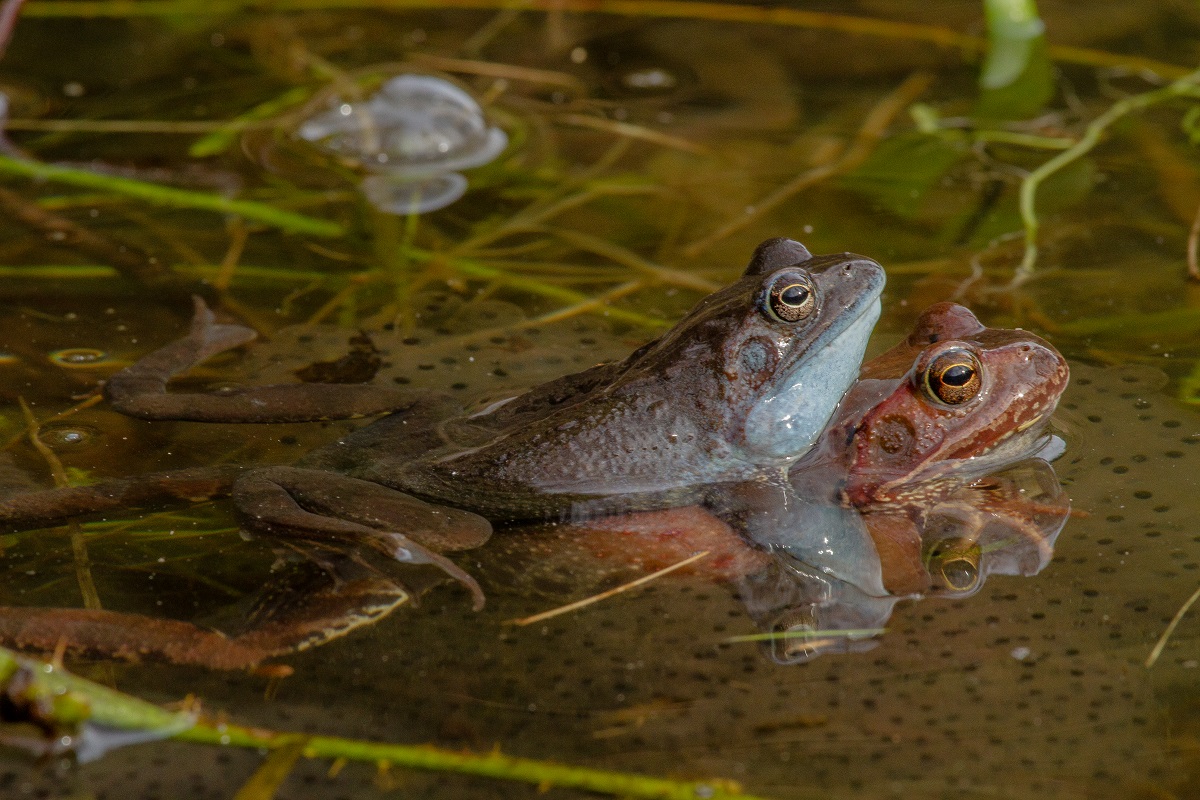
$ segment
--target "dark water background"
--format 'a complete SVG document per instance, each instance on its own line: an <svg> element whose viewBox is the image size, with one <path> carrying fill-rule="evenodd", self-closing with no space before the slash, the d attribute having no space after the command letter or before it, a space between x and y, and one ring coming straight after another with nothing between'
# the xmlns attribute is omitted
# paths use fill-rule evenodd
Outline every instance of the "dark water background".
<svg viewBox="0 0 1200 800"><path fill-rule="evenodd" d="M740 271L757 241L789 234L818 252L850 250L881 260L890 276L873 350L894 342L927 303L957 297L990 325L1030 327L1071 358L1074 378L1059 423L1069 448L1056 467L1076 507L1049 567L1035 578L993 577L975 598L901 603L877 649L788 667L774 664L752 645L722 642L754 628L729 587L697 575L676 577L572 615L521 629L500 623L592 592L608 577L501 537L459 561L485 580L489 607L473 614L460 591L444 586L375 626L286 661L297 671L266 697L265 678L167 666L78 666L79 671L156 702L198 694L209 711L262 727L485 750L668 776L735 778L753 793L776 797L1186 798L1200 793L1199 623L1186 617L1155 667L1142 662L1200 576L1200 416L1196 411L1200 291L1185 278L1186 238L1200 199L1200 163L1184 122L1195 101L1170 102L1121 120L1094 151L1062 171L1040 193L1041 251L1035 279L1007 288L1022 255L1016 193L1021 176L1058 152L973 139L977 57L926 42L822 28L566 13L426 10L258 11L84 19L41 13L33 0L0 69L15 144L46 162L82 162L201 191L225 190L345 225L340 238L287 234L196 210L170 210L110 194L5 176L0 187L112 239L153 271L171 267L182 286L201 277L271 341L198 370L194 385L266 382L341 349L355 328L377 329L387 364L381 376L484 397L627 352ZM410 68L447 70L483 98L515 144L497 163L473 171L466 198L413 224L372 212L356 195L351 174L289 140L286 121L245 134L218 156L190 157L197 133L96 130L95 120L224 121L285 94ZM112 260L16 222L0 217L0 429L14 463L36 483L51 483L44 460L22 438L21 396L43 422L74 405L100 378L181 333L190 314L185 292L140 287L101 267ZM275 560L268 545L238 538L224 504L86 528L94 578L103 607L198 621L234 619ZM47 423L42 435L72 475L92 478L227 461L287 461L338 432L341 426L228 426L133 422L99 406ZM231 798L261 756L171 743L122 750L82 768L0 762L3 797ZM1146 57L1188 69L1197 62L1200 13L1192 3L1042 2L1050 43ZM536 788L351 765L335 775L317 761L301 762L279 796L317 798L537 796ZM1037 118L1007 131L1073 138L1117 100L1162 85L1151 73L1057 58L1054 96ZM2 604L81 606L68 536L63 529L4 538ZM866 1L824 4L835 12L983 32L978 2L896 3ZM917 101L962 124L935 136L918 134L906 107ZM761 214L764 199L801 173L841 165ZM309 320L347 326L292 334L275 332ZM100 351L80 365L52 355L72 347ZM37 130L43 119L80 120L76 130ZM838 162L858 141L863 159Z"/></svg>

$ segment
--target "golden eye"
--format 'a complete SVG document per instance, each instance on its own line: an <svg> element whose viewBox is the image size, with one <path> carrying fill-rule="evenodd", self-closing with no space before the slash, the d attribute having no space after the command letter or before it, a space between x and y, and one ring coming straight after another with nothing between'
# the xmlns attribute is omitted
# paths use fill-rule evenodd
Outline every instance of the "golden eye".
<svg viewBox="0 0 1200 800"><path fill-rule="evenodd" d="M959 537L952 537L929 544L925 547L924 558L925 564L936 586L945 590L960 592L974 590L980 581L980 571L981 549L977 542Z"/></svg>
<svg viewBox="0 0 1200 800"><path fill-rule="evenodd" d="M789 323L797 322L809 316L816 307L816 296L809 277L806 273L792 269L777 273L770 281L765 299L765 306L772 317L779 321Z"/></svg>
<svg viewBox="0 0 1200 800"><path fill-rule="evenodd" d="M948 405L959 405L975 397L982 388L981 368L977 358L970 351L963 349L951 349L935 357L924 372L924 386L932 399Z"/></svg>

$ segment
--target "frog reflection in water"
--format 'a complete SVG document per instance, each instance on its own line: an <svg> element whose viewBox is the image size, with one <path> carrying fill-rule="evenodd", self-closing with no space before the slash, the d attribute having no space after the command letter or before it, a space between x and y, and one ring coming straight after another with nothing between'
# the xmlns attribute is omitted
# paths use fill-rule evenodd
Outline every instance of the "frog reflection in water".
<svg viewBox="0 0 1200 800"><path fill-rule="evenodd" d="M608 559L636 558L647 569L675 562L701 549L713 553L697 568L737 582L753 617L774 630L873 629L881 625L899 599L932 591L965 595L977 590L987 570L1034 575L1048 560L1050 546L1070 507L1047 463L1035 457L1047 441L1043 431L1068 381L1067 363L1048 343L1023 330L986 329L966 308L944 302L926 310L906 340L867 364L820 443L789 470L786 480L766 476L709 492L711 515L665 511L594 521L583 545ZM808 640L777 641L776 659L790 663L817 654ZM852 649L845 639L823 649Z"/></svg>
<svg viewBox="0 0 1200 800"><path fill-rule="evenodd" d="M958 490L949 477L969 459L1004 449L1014 457L1029 451L1066 381L1066 364L1050 346L1026 332L984 329L966 309L944 304L927 312L908 341L868 364L848 403L810 458L792 468L792 482L830 494L844 486L877 487L890 477L941 462L942 489L908 490L906 504L895 505L862 501L866 516L848 515L842 522L865 521L873 537L876 522L888 514L890 539L880 539L876 565L883 558L888 590L898 594L922 591L909 573L914 535L918 563L922 560L920 538L927 509L918 498L933 502ZM338 599L326 591L305 594L306 609L291 622L278 619L231 640L187 624L99 612L6 609L0 616L0 632L10 641L33 647L52 647L61 639L82 650L150 656L226 668L243 666L325 640L379 617L399 603L394 587L376 577L342 584ZM564 534L599 552L644 555L643 562L677 559L711 545L697 540L698 531L712 532L692 514L683 518L662 512L598 520L590 531L575 530ZM769 504L779 499L772 480L760 480L710 492L709 502L733 524L759 540L761 547L789 552L797 549L791 535L812 517L787 518ZM937 447L912 447L904 457L888 459L888 469L874 469L869 456L851 461L837 445L871 436L884 412L907 414ZM975 371L976 396L946 404L928 365L945 366L943 360L929 356L948 352L963 355ZM738 553L744 573L764 566L772 560L764 550L751 548L726 526L720 534L721 546ZM916 352L916 365L902 378L904 359L911 363ZM861 534L853 525L843 528L847 539ZM679 532L679 524L695 524L695 530ZM973 451L956 446L970 440Z"/></svg>
<svg viewBox="0 0 1200 800"><path fill-rule="evenodd" d="M863 367L861 375L819 445L789 469L786 478L769 476L735 485L715 495L717 513L762 546L789 552L798 559L877 597L886 594L875 546L861 524L861 512L929 502L967 478L982 475L1032 454L1068 380L1067 362L1048 343L1023 330L986 329L966 308L946 303L926 310L907 339Z"/></svg>
<svg viewBox="0 0 1200 800"><path fill-rule="evenodd" d="M199 300L191 333L113 376L104 388L112 405L124 413L145 419L258 422L307 421L395 412L288 467L167 473L73 489L22 495L0 507L0 521L11 527L35 527L63 517L167 500L231 495L247 529L300 542L365 544L399 561L434 564L471 590L478 609L484 597L476 581L437 550L477 546L491 534L490 521L548 519L687 504L697 499L709 483L747 478L764 468L786 467L811 448L854 378L879 311L885 273L875 261L848 254L813 256L798 242L777 238L760 244L740 281L706 298L669 332L624 359L538 386L522 395L469 414L451 397L384 387L317 384L257 387L220 395L168 393L165 386L172 376L255 337L247 327L218 324Z"/></svg>

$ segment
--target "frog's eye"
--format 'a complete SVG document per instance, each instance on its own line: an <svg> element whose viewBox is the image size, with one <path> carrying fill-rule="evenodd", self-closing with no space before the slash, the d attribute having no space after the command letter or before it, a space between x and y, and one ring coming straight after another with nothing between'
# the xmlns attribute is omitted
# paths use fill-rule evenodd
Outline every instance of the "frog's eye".
<svg viewBox="0 0 1200 800"><path fill-rule="evenodd" d="M774 276L768 286L764 304L770 316L779 321L789 323L797 322L809 316L816 308L816 295L810 278L806 273L798 270L784 270Z"/></svg>
<svg viewBox="0 0 1200 800"><path fill-rule="evenodd" d="M980 571L981 549L978 543L969 539L957 537L951 537L930 544L925 547L923 555L926 567L934 581L935 586L949 591L966 592L975 589L980 580Z"/></svg>
<svg viewBox="0 0 1200 800"><path fill-rule="evenodd" d="M956 348L945 352L934 358L925 371L923 383L930 397L946 405L959 405L975 397L982 387L981 367L975 355L966 349Z"/></svg>

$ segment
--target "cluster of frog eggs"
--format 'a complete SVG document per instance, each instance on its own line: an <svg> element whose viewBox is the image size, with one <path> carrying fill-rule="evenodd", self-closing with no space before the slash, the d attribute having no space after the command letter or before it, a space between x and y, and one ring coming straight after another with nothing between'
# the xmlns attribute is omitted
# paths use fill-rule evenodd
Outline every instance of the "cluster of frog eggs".
<svg viewBox="0 0 1200 800"><path fill-rule="evenodd" d="M444 79L429 75L405 74L391 78L366 100L355 100L337 95L328 98L320 112L301 123L295 136L367 173L359 185L365 197L377 210L394 214L424 213L446 207L464 195L468 180L458 171L484 165L499 156L509 141L503 130L488 123L478 103L466 91Z"/></svg>

